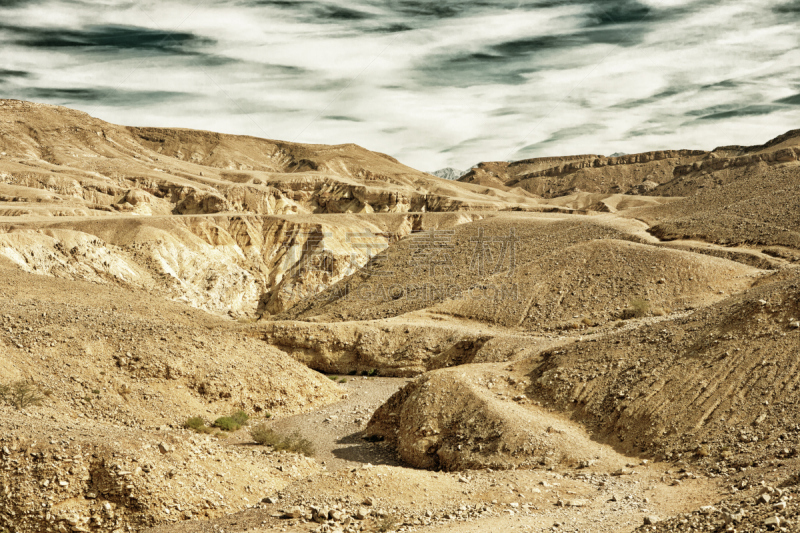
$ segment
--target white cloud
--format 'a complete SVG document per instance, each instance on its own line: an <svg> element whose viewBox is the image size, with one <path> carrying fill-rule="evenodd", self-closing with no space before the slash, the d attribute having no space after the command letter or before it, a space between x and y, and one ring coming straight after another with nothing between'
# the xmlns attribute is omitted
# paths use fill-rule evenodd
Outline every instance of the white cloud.
<svg viewBox="0 0 800 533"><path fill-rule="evenodd" d="M374 0L334 5L368 14L363 16L342 11L340 18L324 18L312 2L283 7L246 2L98 2L30 2L1 10L0 43L4 51L4 68L28 71L31 76L0 81L0 91L7 96L46 94L42 89L97 89L122 95L94 101L56 93L50 100L82 109L111 122L135 125L178 126L317 143L357 143L389 154L425 171L447 166L465 168L477 161L564 154L759 143L798 125L800 106L775 105L773 101L800 93L798 38L800 27L790 13L778 15L770 10L780 2L747 0L735 4L694 0L638 0L653 10L622 25L591 26L597 22L585 16L594 9L608 10L625 2L566 2L550 8L534 8L524 2L477 7L431 0L430 13L398 13L390 1ZM50 29L49 37L75 39L87 31L101 31L93 47L42 46L33 31L19 32L30 25ZM108 25L152 29L147 46L117 41ZM746 110L722 120L698 120L703 113L731 112ZM186 92L186 98L164 101L142 95ZM771 114L754 115L751 106L776 106ZM412 29L401 32L376 31L399 23ZM459 11L457 15L434 13L450 6Z"/></svg>

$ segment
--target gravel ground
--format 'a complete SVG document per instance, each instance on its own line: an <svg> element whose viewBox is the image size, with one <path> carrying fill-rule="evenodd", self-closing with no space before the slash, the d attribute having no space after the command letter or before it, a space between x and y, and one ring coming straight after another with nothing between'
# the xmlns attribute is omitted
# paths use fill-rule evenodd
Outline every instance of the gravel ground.
<svg viewBox="0 0 800 533"><path fill-rule="evenodd" d="M347 379L347 383L341 384L349 390L347 399L308 413L280 419L274 422L273 428L282 433L290 433L297 431L315 444L316 450L315 458L326 466L327 470L332 472L345 468L351 468L365 464L400 466L396 456L380 444L365 442L361 437L364 428L376 409L381 405L396 391L412 379L394 378L335 376L339 379Z"/></svg>

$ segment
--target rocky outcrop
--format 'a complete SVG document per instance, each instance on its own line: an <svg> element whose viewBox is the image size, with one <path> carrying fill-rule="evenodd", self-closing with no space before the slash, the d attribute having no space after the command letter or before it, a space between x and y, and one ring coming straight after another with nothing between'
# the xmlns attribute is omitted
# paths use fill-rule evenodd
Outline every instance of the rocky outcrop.
<svg viewBox="0 0 800 533"><path fill-rule="evenodd" d="M735 168L749 166L757 164L761 162L770 163L783 163L797 161L800 157L800 148L787 147L773 152L745 155L737 157L721 157L714 153L710 153L706 158L701 161L697 161L690 165L677 166L674 170L674 176L678 177L687 175L693 172L710 172L717 171L729 168Z"/></svg>

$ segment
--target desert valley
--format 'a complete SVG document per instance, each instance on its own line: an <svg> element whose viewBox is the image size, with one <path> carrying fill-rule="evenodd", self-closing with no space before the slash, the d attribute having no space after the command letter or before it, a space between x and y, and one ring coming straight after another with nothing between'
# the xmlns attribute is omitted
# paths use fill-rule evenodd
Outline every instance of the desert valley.
<svg viewBox="0 0 800 533"><path fill-rule="evenodd" d="M0 533L129 532L534 532L799 531L800 516L800 130L788 131L757 146L725 146L708 151L666 146L660 151L609 157L591 154L478 164L458 179L443 179L353 144L311 145L183 129L124 127L67 108L15 100L0 100L0 467Z"/></svg>

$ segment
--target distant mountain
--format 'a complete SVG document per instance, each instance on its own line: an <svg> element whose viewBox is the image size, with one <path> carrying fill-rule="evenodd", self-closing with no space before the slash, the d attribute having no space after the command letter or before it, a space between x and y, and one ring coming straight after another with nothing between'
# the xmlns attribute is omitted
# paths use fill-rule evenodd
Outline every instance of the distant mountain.
<svg viewBox="0 0 800 533"><path fill-rule="evenodd" d="M466 172L452 168L448 167L448 168L441 169L430 173L430 174L444 179L451 180L458 180Z"/></svg>
<svg viewBox="0 0 800 533"><path fill-rule="evenodd" d="M619 157L624 156L629 154L621 152L617 152L612 154L608 157Z"/></svg>

